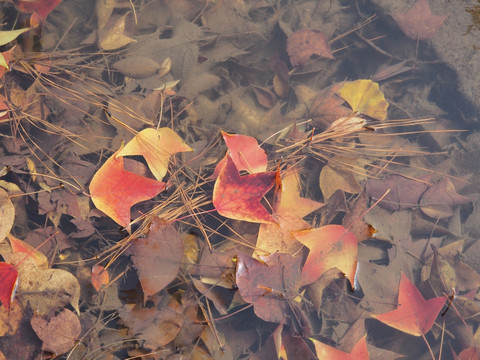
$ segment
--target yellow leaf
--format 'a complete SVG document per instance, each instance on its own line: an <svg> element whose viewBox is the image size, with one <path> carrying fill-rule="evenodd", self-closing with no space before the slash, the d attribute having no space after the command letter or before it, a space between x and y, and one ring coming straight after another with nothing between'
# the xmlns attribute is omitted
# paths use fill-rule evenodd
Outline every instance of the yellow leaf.
<svg viewBox="0 0 480 360"><path fill-rule="evenodd" d="M380 91L378 83L374 82L371 80L360 79L352 82L345 82L337 92L350 106L354 113L358 112L379 120L386 120L388 104L385 99L384 94Z"/></svg>
<svg viewBox="0 0 480 360"><path fill-rule="evenodd" d="M4 57L2 53L0 53L0 66L5 67L3 68L9 69L8 63L7 62Z"/></svg>
<svg viewBox="0 0 480 360"><path fill-rule="evenodd" d="M166 174L170 157L173 153L180 152L193 151L193 149L183 142L183 140L172 130L168 128L161 128L157 130L152 128L141 130L117 155L117 157L132 155L142 155L145 159L151 171L157 180L161 180Z"/></svg>
<svg viewBox="0 0 480 360"><path fill-rule="evenodd" d="M29 28L26 28L22 29L7 31L0 31L0 46L4 45L12 41L18 37L18 36L27 31L31 29Z"/></svg>
<svg viewBox="0 0 480 360"><path fill-rule="evenodd" d="M99 46L104 50L113 50L118 49L132 42L135 42L136 40L124 35L126 17L128 13L117 20L113 26L105 33L104 33L99 42Z"/></svg>
<svg viewBox="0 0 480 360"><path fill-rule="evenodd" d="M28 157L26 159L27 167L31 175L34 182L36 181L36 175L32 175L36 173L36 167L34 162Z"/></svg>

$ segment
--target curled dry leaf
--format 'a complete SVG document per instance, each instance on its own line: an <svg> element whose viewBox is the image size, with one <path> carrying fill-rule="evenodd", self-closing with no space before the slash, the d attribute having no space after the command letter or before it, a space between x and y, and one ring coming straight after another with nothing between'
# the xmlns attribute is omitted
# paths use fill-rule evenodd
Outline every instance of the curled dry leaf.
<svg viewBox="0 0 480 360"><path fill-rule="evenodd" d="M134 240L131 246L132 256L132 260L136 269L146 298L160 291L172 281L176 277L179 270L183 254L184 244L182 239L174 226L167 223L159 218L153 218L149 232L147 237Z"/></svg>
<svg viewBox="0 0 480 360"><path fill-rule="evenodd" d="M33 316L31 320L31 325L37 336L42 342L42 350L50 352L56 355L60 355L65 353L72 349L72 348L79 338L82 329L79 318L74 313L67 309L64 309L63 311L49 319L47 319L41 316Z"/></svg>
<svg viewBox="0 0 480 360"><path fill-rule="evenodd" d="M2 242L10 231L13 225L15 217L15 208L6 191L2 188L0 188L0 242Z"/></svg>
<svg viewBox="0 0 480 360"><path fill-rule="evenodd" d="M290 61L293 66L304 65L309 60L312 55L318 55L321 57L332 59L334 58L325 35L321 32L317 30L304 29L300 29L290 35L287 40L287 52L290 57Z"/></svg>

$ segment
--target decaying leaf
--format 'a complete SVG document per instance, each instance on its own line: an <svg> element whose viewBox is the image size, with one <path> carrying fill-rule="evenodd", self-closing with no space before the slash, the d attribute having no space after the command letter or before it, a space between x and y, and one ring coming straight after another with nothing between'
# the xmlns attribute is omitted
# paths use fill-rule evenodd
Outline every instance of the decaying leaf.
<svg viewBox="0 0 480 360"><path fill-rule="evenodd" d="M290 35L287 40L287 51L290 57L290 61L293 66L304 65L310 58L314 54L324 58L333 59L334 58L325 35L321 32L317 30L304 29L300 29Z"/></svg>
<svg viewBox="0 0 480 360"><path fill-rule="evenodd" d="M159 218L153 218L149 232L147 237L137 239L133 241L131 246L132 256L132 260L137 271L145 297L145 302L150 295L151 296L160 291L172 281L177 275L183 254L184 244L182 239L173 225L170 225Z"/></svg>
<svg viewBox="0 0 480 360"><path fill-rule="evenodd" d="M378 83L374 82L370 80L362 79L344 83L336 92L351 106L353 112L363 114L379 120L386 120L388 104L385 99L384 94L380 91Z"/></svg>
<svg viewBox="0 0 480 360"><path fill-rule="evenodd" d="M127 76L135 79L139 79L147 77L155 74L161 67L159 63L154 60L147 57L138 56L134 55L130 55L125 58L114 63L112 67L121 73Z"/></svg>
<svg viewBox="0 0 480 360"><path fill-rule="evenodd" d="M13 225L15 217L15 208L6 191L2 188L0 188L0 242L2 242L10 231Z"/></svg>
<svg viewBox="0 0 480 360"><path fill-rule="evenodd" d="M60 313L50 318L45 318L41 316L34 316L31 320L31 324L36 334L42 341L42 350L50 352L56 355L61 355L71 350L79 337L82 329L79 318L74 313L67 309L63 309Z"/></svg>
<svg viewBox="0 0 480 360"><path fill-rule="evenodd" d="M413 6L409 10L404 13L392 14L393 18L405 35L413 40L427 40L431 39L446 19L448 16L439 16L432 14L428 0L417 0Z"/></svg>
<svg viewBox="0 0 480 360"><path fill-rule="evenodd" d="M126 17L130 14L125 14L117 19L115 23L100 35L99 46L104 50L115 50L127 45L131 43L137 41L129 37L124 34L125 29L125 25Z"/></svg>
<svg viewBox="0 0 480 360"><path fill-rule="evenodd" d="M97 264L92 267L92 273L91 278L93 287L98 291L100 291L102 287L106 286L109 282L109 275L108 271L102 266Z"/></svg>

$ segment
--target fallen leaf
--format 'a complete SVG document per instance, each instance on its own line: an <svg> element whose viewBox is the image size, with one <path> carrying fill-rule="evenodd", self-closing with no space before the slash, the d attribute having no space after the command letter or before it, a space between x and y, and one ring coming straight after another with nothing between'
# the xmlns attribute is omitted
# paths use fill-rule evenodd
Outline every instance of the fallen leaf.
<svg viewBox="0 0 480 360"><path fill-rule="evenodd" d="M392 17L406 36L413 40L427 40L431 39L444 22L447 16L441 16L433 15L430 8L428 0L417 0L413 6L409 10L404 13L393 14Z"/></svg>
<svg viewBox="0 0 480 360"><path fill-rule="evenodd" d="M21 29L6 31L0 31L0 46L2 46L14 40L20 35L31 29L32 28L25 28Z"/></svg>
<svg viewBox="0 0 480 360"><path fill-rule="evenodd" d="M242 176L240 176L236 167L230 155L228 155L227 160L221 168L213 189L213 203L219 214L228 218L253 222L266 223L275 223L272 215L259 203L262 198L275 183L276 176L276 172L264 172Z"/></svg>
<svg viewBox="0 0 480 360"><path fill-rule="evenodd" d="M384 94L380 91L378 83L372 81L372 80L361 79L349 82L344 82L336 92L351 106L353 113L360 113L379 120L386 120L388 104L385 99Z"/></svg>
<svg viewBox="0 0 480 360"><path fill-rule="evenodd" d="M295 238L310 249L307 259L302 269L302 284L305 285L313 282L320 278L322 274L331 269L336 268L343 272L350 281L352 288L354 285L354 281L357 259L358 244L354 234L349 230L340 225L327 225L317 228L294 232Z"/></svg>
<svg viewBox="0 0 480 360"><path fill-rule="evenodd" d="M376 319L400 331L416 336L425 335L432 327L435 320L443 307L445 303L445 297L441 296L427 300L425 300L415 285L410 281L406 275L402 271L398 292L398 306L395 310L379 315L371 315Z"/></svg>
<svg viewBox="0 0 480 360"><path fill-rule="evenodd" d="M371 179L366 182L366 194L371 197L373 201L383 198L379 203L380 206L389 210L396 211L408 209L417 206L423 193L424 193L428 185L424 182L429 180L430 176L422 179L412 179L399 175L394 174L386 176L383 180Z"/></svg>
<svg viewBox="0 0 480 360"><path fill-rule="evenodd" d="M45 351L50 352L58 356L67 352L70 351L78 340L82 330L79 318L71 311L67 309L63 309L63 311L48 319L41 316L33 316L31 320L31 325L37 336L42 342L42 350Z"/></svg>
<svg viewBox="0 0 480 360"><path fill-rule="evenodd" d="M45 270L49 267L49 263L47 258L44 254L27 243L17 238L10 234L9 233L8 238L13 253L22 253L32 257L36 264L38 268Z"/></svg>
<svg viewBox="0 0 480 360"><path fill-rule="evenodd" d="M131 244L132 260L135 268L136 268L145 297L145 302L148 297L160 291L176 278L183 255L184 243L174 226L169 224L159 218L154 218L151 223L149 232L147 237L135 239Z"/></svg>
<svg viewBox="0 0 480 360"><path fill-rule="evenodd" d="M7 311L10 309L10 305L13 300L17 286L18 282L18 272L16 268L12 265L8 263L4 262L0 262L0 298L1 304L5 307Z"/></svg>
<svg viewBox="0 0 480 360"><path fill-rule="evenodd" d="M113 64L112 67L121 73L129 77L136 79L140 79L148 77L155 74L161 67L159 63L154 60L147 57L140 56L134 55L130 55L125 58L118 61Z"/></svg>
<svg viewBox="0 0 480 360"><path fill-rule="evenodd" d="M102 287L106 286L109 282L109 276L108 271L102 266L97 264L92 267L91 279L93 287L98 291L100 291Z"/></svg>
<svg viewBox="0 0 480 360"><path fill-rule="evenodd" d="M21 11L25 13L30 13L34 12L38 14L43 20L46 19L47 15L57 7L63 0L13 0L13 2L17 8Z"/></svg>
<svg viewBox="0 0 480 360"><path fill-rule="evenodd" d="M90 192L93 202L98 209L102 211L120 225L126 227L130 222L130 207L139 202L150 199L165 189L165 183L151 179L143 177L131 172L125 171L123 167L123 157L117 157L119 150L111 156L94 175L90 184Z"/></svg>
<svg viewBox="0 0 480 360"><path fill-rule="evenodd" d="M452 216L454 213L452 207L459 205L466 204L472 201L470 198L462 196L457 193L453 184L448 177L444 177L442 180L435 184L430 186L423 194L419 202L422 212L433 218L443 218Z"/></svg>
<svg viewBox="0 0 480 360"><path fill-rule="evenodd" d="M340 350L314 339L309 339L313 342L316 352L317 358L320 359L345 360L368 360L370 359L367 347L366 334L357 342L351 352L344 352Z"/></svg>
<svg viewBox="0 0 480 360"><path fill-rule="evenodd" d="M254 305L255 314L260 318L266 321L279 323L284 319L285 315L294 311L289 305L298 294L300 278L300 265L301 257L294 257L288 254L273 254L267 257L262 258L263 262L257 260L247 255L240 253L237 257L236 283L240 294L243 300Z"/></svg>
<svg viewBox="0 0 480 360"><path fill-rule="evenodd" d="M159 128L158 130L151 128L147 128L138 133L131 141L127 143L123 149L117 153L116 158L129 155L142 155L145 159L151 171L157 180L161 181L166 174L168 169L169 160L171 155L180 152L193 151L174 131L168 128Z"/></svg>
<svg viewBox="0 0 480 360"><path fill-rule="evenodd" d="M10 231L13 225L15 218L15 208L7 193L4 189L0 187L0 243L2 242Z"/></svg>
<svg viewBox="0 0 480 360"><path fill-rule="evenodd" d="M292 33L287 40L287 52L290 57L290 61L293 66L304 65L310 58L314 54L325 58L334 59L334 58L325 35L321 32L317 30L301 29Z"/></svg>
<svg viewBox="0 0 480 360"><path fill-rule="evenodd" d="M15 335L18 329L22 322L24 315L25 311L19 302L12 303L10 308L4 307L0 307L0 337L10 336ZM0 355L0 360L2 359Z"/></svg>
<svg viewBox="0 0 480 360"><path fill-rule="evenodd" d="M124 34L125 29L125 25L126 17L130 14L125 14L117 19L115 23L111 26L108 26L108 30L102 32L100 36L99 45L101 49L106 50L115 50L125 46L131 43L137 41L129 37Z"/></svg>

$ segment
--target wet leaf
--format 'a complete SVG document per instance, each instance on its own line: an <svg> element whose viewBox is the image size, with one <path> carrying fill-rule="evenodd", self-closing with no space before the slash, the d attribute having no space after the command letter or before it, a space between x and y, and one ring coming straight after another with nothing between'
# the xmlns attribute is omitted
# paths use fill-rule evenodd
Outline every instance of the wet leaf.
<svg viewBox="0 0 480 360"><path fill-rule="evenodd" d="M445 297L441 296L427 300L425 300L415 285L410 281L406 275L402 272L401 278L398 291L398 305L397 309L381 315L371 315L376 319L400 331L416 336L425 335L432 327L435 320L443 307L445 303Z"/></svg>
<svg viewBox="0 0 480 360"><path fill-rule="evenodd" d="M0 337L10 336L15 335L18 329L22 322L24 315L24 310L22 307L22 305L17 302L13 302L9 308L1 306L0 309ZM0 355L0 360L3 358Z"/></svg>
<svg viewBox="0 0 480 360"><path fill-rule="evenodd" d="M379 199L384 195L383 199L379 203L380 206L389 210L395 211L408 209L417 206L422 195L427 188L427 184L425 182L429 180L429 177L417 180L394 174L386 176L383 180L371 179L366 182L366 194L371 197L374 202ZM388 190L389 192L385 195L385 194Z"/></svg>
<svg viewBox="0 0 480 360"><path fill-rule="evenodd" d="M158 130L151 128L141 130L123 149L119 151L116 157L131 155L142 155L145 159L151 171L158 181L162 180L166 173L171 155L180 152L193 151L174 131L168 128L159 128Z"/></svg>
<svg viewBox="0 0 480 360"><path fill-rule="evenodd" d="M39 316L32 317L31 321L31 325L37 336L42 342L42 350L50 352L56 355L61 355L71 350L77 341L81 333L82 329L79 318L74 313L67 309L64 309L63 311L49 319Z"/></svg>
<svg viewBox="0 0 480 360"><path fill-rule="evenodd" d="M457 193L453 184L448 177L444 177L442 180L435 184L430 186L423 194L420 200L421 210L427 215L434 218L443 218L452 216L454 213L452 207L459 205L466 204L472 201L470 198L462 196Z"/></svg>
<svg viewBox="0 0 480 360"><path fill-rule="evenodd" d="M98 209L102 211L122 226L126 227L130 222L130 207L139 202L150 199L165 189L165 183L151 179L143 177L131 172L125 171L123 167L123 157L117 157L119 150L111 156L94 175L90 184L90 192L93 202Z"/></svg>
<svg viewBox="0 0 480 360"><path fill-rule="evenodd" d="M309 284L315 281L319 278L327 271L331 269L336 268L343 272L350 281L353 288L357 259L358 244L354 234L349 230L340 225L327 225L319 228L311 229L295 232L294 234L295 238L311 250L302 269L302 284Z"/></svg>
<svg viewBox="0 0 480 360"><path fill-rule="evenodd" d="M141 79L155 74L161 67L159 63L154 60L147 57L138 56L134 55L130 55L125 58L114 63L112 67L121 73L129 77L136 79Z"/></svg>
<svg viewBox="0 0 480 360"><path fill-rule="evenodd" d="M213 197L213 203L219 214L232 219L263 223L273 223L275 222L271 214L259 203L262 198L275 183L276 172L264 172L242 176L240 176L236 167L230 155L228 155L227 160L223 165L214 186Z"/></svg>
<svg viewBox="0 0 480 360"><path fill-rule="evenodd" d="M368 360L370 359L367 347L366 334L356 343L353 349L349 352L344 352L340 350L314 339L310 339L314 344L317 356L320 359L350 360Z"/></svg>
<svg viewBox="0 0 480 360"><path fill-rule="evenodd" d="M441 26L447 17L448 16L439 16L432 14L428 0L417 0L413 6L409 10L404 13L393 14L392 17L406 36L413 40L430 40Z"/></svg>
<svg viewBox="0 0 480 360"><path fill-rule="evenodd" d="M0 300L3 306L7 311L10 309L10 305L13 300L18 282L18 272L16 268L12 265L8 263L4 262L0 262Z"/></svg>
<svg viewBox="0 0 480 360"><path fill-rule="evenodd" d="M239 253L238 258L236 276L236 282L241 296L243 300L254 305L255 314L260 318L266 321L279 323L284 319L285 315L293 311L290 307L289 301L298 295L298 290L301 272L300 271L300 264L301 258L292 256L287 254L274 254L267 257L263 258L264 262L256 260L247 255Z"/></svg>
<svg viewBox="0 0 480 360"><path fill-rule="evenodd" d="M174 226L167 223L159 218L153 218L149 232L147 237L134 240L131 246L132 256L132 260L137 271L145 297L145 302L147 297L151 296L160 291L170 283L176 277L180 267L180 261L182 260L184 245L183 241Z"/></svg>
<svg viewBox="0 0 480 360"><path fill-rule="evenodd" d="M42 19L45 19L49 13L55 9L63 0L13 0L16 7L21 11L25 13L30 13L34 12L38 14Z"/></svg>
<svg viewBox="0 0 480 360"><path fill-rule="evenodd" d="M106 286L109 282L109 276L108 271L102 266L97 264L92 267L92 270L91 279L93 287L98 291L100 291L102 287Z"/></svg>
<svg viewBox="0 0 480 360"><path fill-rule="evenodd" d="M13 253L22 253L26 255L31 256L34 261L39 269L45 270L49 267L49 263L47 258L44 254L27 243L17 238L10 234L9 233L8 238Z"/></svg>
<svg viewBox="0 0 480 360"><path fill-rule="evenodd" d="M124 34L126 17L129 15L127 13L123 16L118 18L114 24L108 28L108 30L104 32L100 35L99 45L101 49L106 50L115 50L125 46L131 43L137 41L129 37Z"/></svg>
<svg viewBox="0 0 480 360"><path fill-rule="evenodd" d="M31 29L32 28L25 28L21 29L6 31L0 31L0 46L2 46L14 40L20 35ZM7 67L8 69L8 66L4 66Z"/></svg>
<svg viewBox="0 0 480 360"><path fill-rule="evenodd" d="M15 217L15 208L6 191L2 188L0 188L0 243L2 242L10 231L13 225Z"/></svg>
<svg viewBox="0 0 480 360"><path fill-rule="evenodd" d="M309 60L312 55L317 55L324 58L334 59L334 58L325 35L321 32L317 30L301 29L292 33L287 40L287 52L290 57L290 61L293 66L304 65Z"/></svg>
<svg viewBox="0 0 480 360"><path fill-rule="evenodd" d="M363 114L379 120L386 120L388 104L385 99L384 94L380 91L378 83L369 80L362 79L344 83L336 92L351 106L353 112Z"/></svg>

